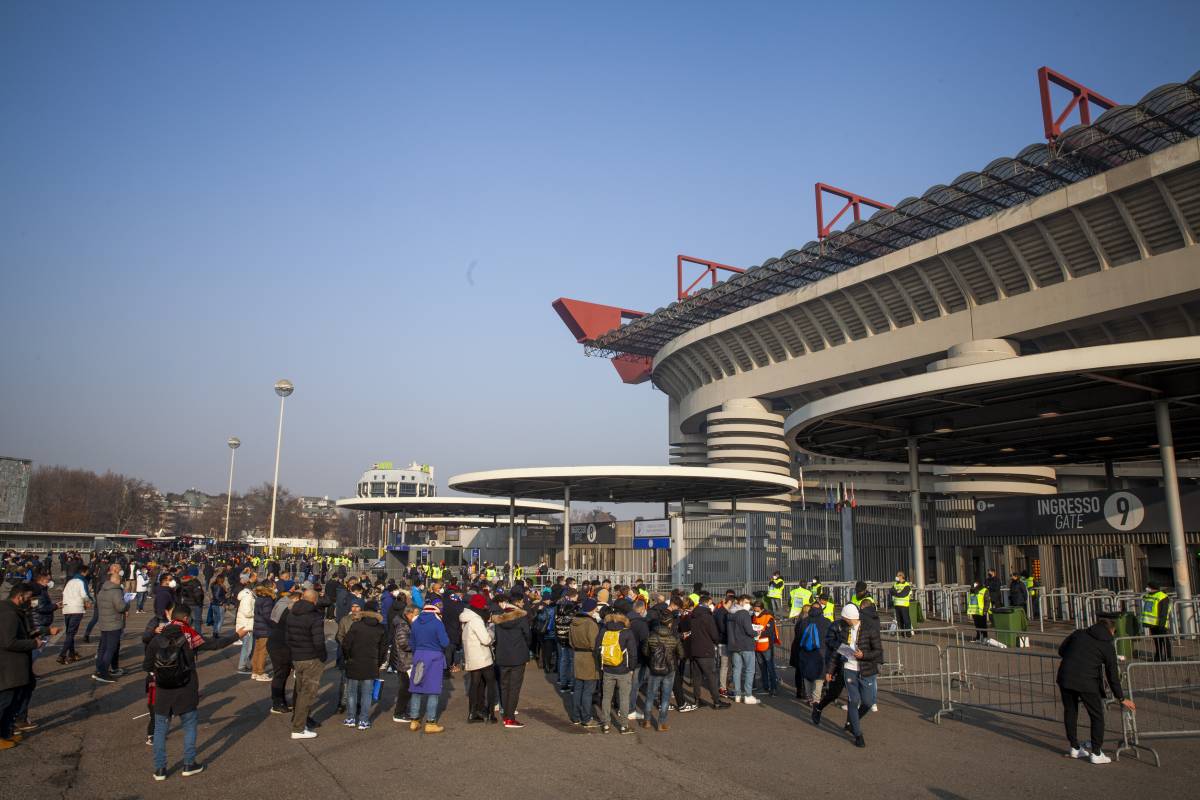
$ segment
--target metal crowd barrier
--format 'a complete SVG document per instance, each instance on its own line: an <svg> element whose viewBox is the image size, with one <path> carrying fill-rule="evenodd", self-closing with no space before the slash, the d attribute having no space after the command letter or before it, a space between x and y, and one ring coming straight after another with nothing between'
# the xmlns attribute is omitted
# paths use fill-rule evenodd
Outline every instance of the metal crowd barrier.
<svg viewBox="0 0 1200 800"><path fill-rule="evenodd" d="M1159 752L1142 741L1158 738L1198 736L1200 732L1200 660L1163 662L1140 662L1129 664L1126 669L1125 684L1127 695L1137 706L1136 711L1125 713L1123 745L1116 752L1117 759L1127 752L1140 759L1142 750L1153 756L1155 766L1162 766Z"/></svg>
<svg viewBox="0 0 1200 800"><path fill-rule="evenodd" d="M947 703L945 674L946 668L944 649L934 641L924 641L917 637L912 638L888 635L883 638L884 661L880 667L877 684L880 691L937 701L939 705L939 715Z"/></svg>

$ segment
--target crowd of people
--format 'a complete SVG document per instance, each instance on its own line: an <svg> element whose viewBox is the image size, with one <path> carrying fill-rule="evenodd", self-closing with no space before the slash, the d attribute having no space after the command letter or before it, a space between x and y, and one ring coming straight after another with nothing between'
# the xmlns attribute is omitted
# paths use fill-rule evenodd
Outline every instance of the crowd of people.
<svg viewBox="0 0 1200 800"><path fill-rule="evenodd" d="M99 629L92 681L110 685L127 673L118 660L129 615L147 615L141 636L147 709L146 744L152 747L155 780L167 778L167 734L174 718L183 730L183 777L203 772L196 750L200 685L196 654L240 644L236 673L269 684L270 714L289 715L291 739L314 739L321 724L312 713L324 674L331 664L337 673L336 713L345 727L367 731L387 681L396 680L392 721L432 736L446 730L446 681L465 679L466 723L521 729L520 702L526 669L531 662L558 687L570 724L603 732L670 731L670 714L757 704L781 689L776 658L785 590L778 572L756 597L730 590L715 595L700 584L667 592L650 591L640 580L630 586L560 577L547 585L489 564L415 565L401 578L353 571L348 560L299 556L271 559L238 553L170 552L59 555L59 568L65 578L60 601L51 600L54 566L49 556L9 553L4 557L8 599L0 603L0 750L14 747L38 724L28 715L37 682L32 666L51 638L63 632L59 665L81 660L77 647ZM795 701L808 706L814 726L845 693L845 732L856 747L866 747L862 720L877 708L877 678L884 658L877 598L860 582L843 608L835 609L828 590L815 578L789 592L787 614L795 626L787 665L794 670ZM1094 713L1095 676L1108 665L1099 628L1064 643L1061 683L1072 750L1103 764L1102 731L1093 731L1090 749L1080 746L1074 732L1078 703ZM888 595L900 634L911 633L912 586L901 572ZM1115 669L1107 674L1111 690L1121 700Z"/></svg>

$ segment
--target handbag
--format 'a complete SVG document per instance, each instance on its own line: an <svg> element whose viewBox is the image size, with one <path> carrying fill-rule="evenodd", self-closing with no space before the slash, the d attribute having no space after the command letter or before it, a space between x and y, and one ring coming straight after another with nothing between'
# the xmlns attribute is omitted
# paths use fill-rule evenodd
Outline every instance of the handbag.
<svg viewBox="0 0 1200 800"><path fill-rule="evenodd" d="M414 661L413 665L410 670L410 685L417 685L421 683L423 679L425 670L425 663L423 662Z"/></svg>

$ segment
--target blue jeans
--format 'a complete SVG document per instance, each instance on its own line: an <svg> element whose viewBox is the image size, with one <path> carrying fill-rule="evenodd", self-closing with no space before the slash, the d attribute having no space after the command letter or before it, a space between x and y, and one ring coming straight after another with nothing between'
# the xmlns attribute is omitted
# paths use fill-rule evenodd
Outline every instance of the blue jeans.
<svg viewBox="0 0 1200 800"><path fill-rule="evenodd" d="M560 688L572 688L575 683L574 674L574 652L570 647L558 644L558 684Z"/></svg>
<svg viewBox="0 0 1200 800"><path fill-rule="evenodd" d="M137 602L137 611L141 613L144 609L144 604L147 592L137 592L136 600Z"/></svg>
<svg viewBox="0 0 1200 800"><path fill-rule="evenodd" d="M848 696L847 708L849 722L854 736L861 736L861 719L869 713L877 698L877 692L876 677L861 677L857 671L849 670L844 670L845 680Z"/></svg>
<svg viewBox="0 0 1200 800"><path fill-rule="evenodd" d="M220 633L225 611L223 606L216 604L211 607L213 618L213 623L212 628L214 638L220 638Z"/></svg>
<svg viewBox="0 0 1200 800"><path fill-rule="evenodd" d="M598 681L592 680L574 679L573 683L571 708L572 722L586 723L592 720L592 711L594 694Z"/></svg>
<svg viewBox="0 0 1200 800"><path fill-rule="evenodd" d="M166 768L167 764L166 740L170 721L169 716L154 714L153 754L155 771ZM198 722L198 713L196 709L179 715L184 734L184 765L195 764L197 756L196 745Z"/></svg>
<svg viewBox="0 0 1200 800"><path fill-rule="evenodd" d="M648 666L643 664L637 670L632 672L631 684L628 708L632 711L636 711L639 706L637 701L640 690L647 684L648 676Z"/></svg>
<svg viewBox="0 0 1200 800"><path fill-rule="evenodd" d="M756 661L762 688L769 693L774 694L778 687L778 678L775 665L774 654L773 649L768 649L767 651L755 653Z"/></svg>
<svg viewBox="0 0 1200 800"><path fill-rule="evenodd" d="M347 719L356 719L360 722L369 722L374 681L370 679L348 679ZM434 706L436 710L436 699Z"/></svg>
<svg viewBox="0 0 1200 800"><path fill-rule="evenodd" d="M247 633L243 638L241 642L241 652L239 657L238 666L238 671L248 671L250 667L250 663L253 650L254 638L252 633Z"/></svg>
<svg viewBox="0 0 1200 800"><path fill-rule="evenodd" d="M424 694L412 693L409 706L409 715L410 719L420 721L421 704L422 698L428 698L426 708L426 714L425 718L426 722L436 722L439 702L439 696L434 694Z"/></svg>
<svg viewBox="0 0 1200 800"><path fill-rule="evenodd" d="M102 677L106 678L110 677L111 670L118 666L120 645L123 629L113 631L102 631L97 651L96 662L96 673Z"/></svg>
<svg viewBox="0 0 1200 800"><path fill-rule="evenodd" d="M732 663L731 670L731 680L733 687L733 694L737 697L750 697L752 693L755 663L754 659L755 651L735 651L730 653Z"/></svg>
<svg viewBox="0 0 1200 800"><path fill-rule="evenodd" d="M666 722L675 676L675 672L664 675L649 675L644 712L645 719L649 720L656 701L658 705L658 721L660 725Z"/></svg>

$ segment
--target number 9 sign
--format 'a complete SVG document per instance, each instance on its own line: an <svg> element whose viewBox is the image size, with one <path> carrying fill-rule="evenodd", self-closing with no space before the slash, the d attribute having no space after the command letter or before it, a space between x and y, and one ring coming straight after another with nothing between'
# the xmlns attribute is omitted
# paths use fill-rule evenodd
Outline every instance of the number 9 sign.
<svg viewBox="0 0 1200 800"><path fill-rule="evenodd" d="M1120 491L1112 494L1105 501L1103 509L1106 521L1114 530L1127 531L1135 529L1140 525L1145 516L1145 509L1139 498L1130 492Z"/></svg>

